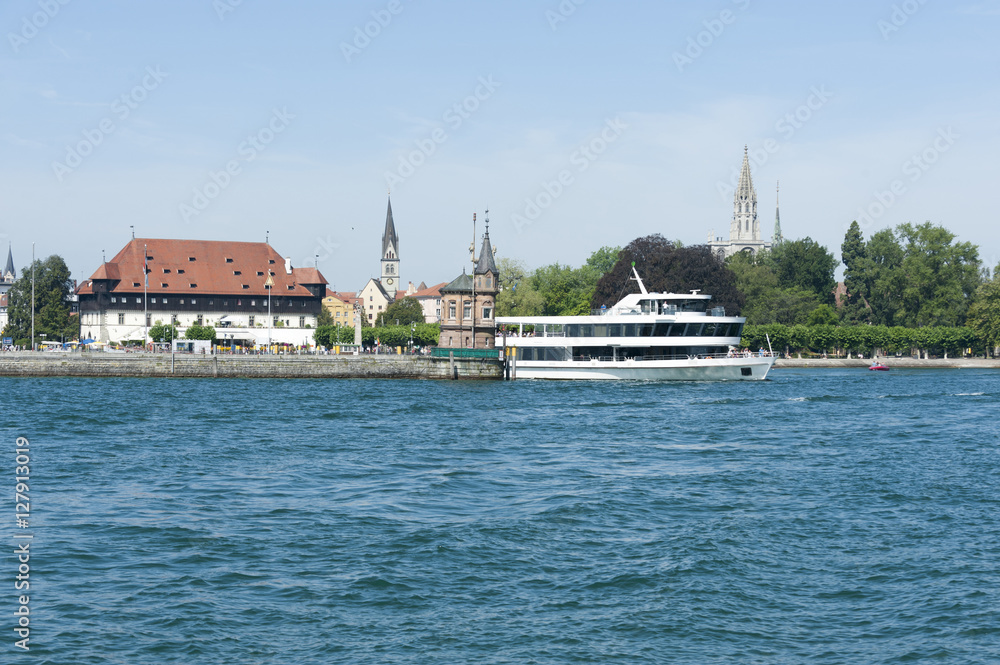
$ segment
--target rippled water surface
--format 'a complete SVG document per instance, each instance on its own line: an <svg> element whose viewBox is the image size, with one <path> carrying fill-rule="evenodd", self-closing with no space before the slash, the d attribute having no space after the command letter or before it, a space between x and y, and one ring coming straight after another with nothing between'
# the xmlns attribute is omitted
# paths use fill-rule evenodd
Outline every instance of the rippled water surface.
<svg viewBox="0 0 1000 665"><path fill-rule="evenodd" d="M26 655L13 647L11 612L5 610L3 663L534 663L976 663L1000 661L1000 372L955 370L778 370L761 383L648 383L41 379L0 379L5 401L8 498L13 490L13 439L28 436L32 453L32 650ZM8 545L1 578L11 580L17 570ZM12 610L16 601L9 583L2 604ZM3 529L13 543L12 516Z"/></svg>

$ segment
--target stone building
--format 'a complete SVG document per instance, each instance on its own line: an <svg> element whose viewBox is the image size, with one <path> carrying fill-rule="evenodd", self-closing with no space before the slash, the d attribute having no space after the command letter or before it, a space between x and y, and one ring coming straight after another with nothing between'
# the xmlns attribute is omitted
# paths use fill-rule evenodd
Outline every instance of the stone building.
<svg viewBox="0 0 1000 665"><path fill-rule="evenodd" d="M499 290L499 277L490 240L487 219L487 226L479 256L472 276L465 272L447 285L440 287L441 306L439 347L490 349L495 347L495 297Z"/></svg>
<svg viewBox="0 0 1000 665"><path fill-rule="evenodd" d="M707 244L719 257L724 259L739 252L756 253L763 250L769 250L773 243L762 240L757 208L757 194L753 185L750 169L747 148L745 147L744 157L740 174L734 197L734 209L730 227L729 240L717 237L710 233ZM776 219L776 229L781 232Z"/></svg>

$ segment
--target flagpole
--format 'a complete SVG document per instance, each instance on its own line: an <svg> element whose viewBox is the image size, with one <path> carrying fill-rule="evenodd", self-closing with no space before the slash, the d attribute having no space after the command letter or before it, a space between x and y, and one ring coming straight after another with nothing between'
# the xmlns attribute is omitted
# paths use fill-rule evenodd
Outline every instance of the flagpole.
<svg viewBox="0 0 1000 665"><path fill-rule="evenodd" d="M144 345L145 349L148 349L148 323L149 319L148 314L148 265L147 261L148 253L146 244L144 244L144 316Z"/></svg>

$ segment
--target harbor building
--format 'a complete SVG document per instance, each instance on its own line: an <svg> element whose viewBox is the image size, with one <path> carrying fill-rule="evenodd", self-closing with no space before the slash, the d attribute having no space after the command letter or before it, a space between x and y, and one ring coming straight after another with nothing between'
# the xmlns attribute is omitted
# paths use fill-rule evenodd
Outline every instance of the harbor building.
<svg viewBox="0 0 1000 665"><path fill-rule="evenodd" d="M109 261L105 262L77 288L81 319L81 337L104 342L146 339L147 330L158 322L177 325L182 337L186 328L195 324L215 327L218 338L237 346L266 345L268 341L299 346L312 345L312 333L326 293L327 281L316 267L296 268L267 243L134 238Z"/></svg>
<svg viewBox="0 0 1000 665"><path fill-rule="evenodd" d="M499 275L494 258L494 251L491 245L487 218L485 232L478 260L473 257L474 263L473 275L468 275L464 269L460 276L439 289L441 297L441 310L439 347L490 349L495 347L495 299L499 289Z"/></svg>

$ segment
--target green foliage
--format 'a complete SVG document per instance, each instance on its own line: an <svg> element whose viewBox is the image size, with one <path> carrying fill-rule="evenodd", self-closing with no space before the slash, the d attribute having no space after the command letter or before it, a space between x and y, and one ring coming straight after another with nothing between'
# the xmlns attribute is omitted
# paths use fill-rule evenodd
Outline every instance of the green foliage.
<svg viewBox="0 0 1000 665"><path fill-rule="evenodd" d="M43 332L49 341L68 340L76 338L79 330L79 319L70 316L70 305L67 299L71 292L70 272L62 258L53 254L43 261L38 259L30 267L22 269L21 275L14 283L8 293L8 322L2 331L3 336L15 338L16 342L29 347L32 328L32 273L35 275L34 311L35 315L35 343L41 342Z"/></svg>
<svg viewBox="0 0 1000 665"><path fill-rule="evenodd" d="M180 337L176 325L165 325L158 319L153 326L149 328L150 339L154 342L169 342Z"/></svg>
<svg viewBox="0 0 1000 665"><path fill-rule="evenodd" d="M534 287L527 269L523 262L503 257L499 259L497 263L500 289L496 297L497 316L532 316L541 315L544 309L544 300L542 296Z"/></svg>
<svg viewBox="0 0 1000 665"><path fill-rule="evenodd" d="M784 326L780 324L763 325L745 325L741 345L753 349L767 346L765 335L769 335L774 351L805 352L818 353L836 351L844 354L853 353L889 355L899 353L908 354L916 348L936 355L957 355L970 348L975 350L982 347L974 329L966 327L949 327L945 326L914 328L861 325L834 326L829 324L808 326Z"/></svg>
<svg viewBox="0 0 1000 665"><path fill-rule="evenodd" d="M725 307L728 313L740 312L744 303L744 296L737 288L735 275L704 245L684 247L666 240L662 235L657 234L634 240L619 253L619 258L613 269L598 280L591 302L591 307L598 308L602 305L610 306L618 302L625 294L639 292L638 285L632 278L632 261L636 267L648 291L684 293L696 289L713 296L712 305Z"/></svg>
<svg viewBox="0 0 1000 665"><path fill-rule="evenodd" d="M395 347L408 347L411 337L411 325L387 326L367 328L362 330L362 340L364 345L373 346L377 342L384 346ZM440 324L433 324L419 323L412 326L412 338L415 346L437 346L440 334Z"/></svg>
<svg viewBox="0 0 1000 665"><path fill-rule="evenodd" d="M317 344L329 348L340 345L350 344L354 344L355 336L355 329L350 326L327 325L327 326L318 326L313 335Z"/></svg>
<svg viewBox="0 0 1000 665"><path fill-rule="evenodd" d="M842 309L842 319L847 323L869 322L871 318L867 303L867 299L869 295L866 278L870 268L864 239L857 221L853 221L846 234L841 249L842 261L845 267L844 280L846 295L839 305Z"/></svg>
<svg viewBox="0 0 1000 665"><path fill-rule="evenodd" d="M748 324L757 325L776 323L791 325L805 323L809 315L820 303L818 296L813 291L794 286L782 289L772 268L769 254L764 252L754 255L743 251L728 258L725 263L735 275L737 288L745 297L745 304L740 314L746 317Z"/></svg>
<svg viewBox="0 0 1000 665"><path fill-rule="evenodd" d="M423 323L425 320L422 306L419 301L411 297L405 297L391 303L384 311L377 315L375 325L377 326L392 325L408 325L412 323Z"/></svg>
<svg viewBox="0 0 1000 665"><path fill-rule="evenodd" d="M920 225L902 224L897 229L905 251L901 268L905 278L901 295L901 303L904 314L902 324L912 326L956 326L964 324L966 313L972 298L981 282L978 248L970 243L952 243L956 236L942 227L926 222Z"/></svg>
<svg viewBox="0 0 1000 665"><path fill-rule="evenodd" d="M988 351L995 353L996 347L1000 347L1000 266L997 266L992 280L981 285L977 291L975 298L969 309L967 320L969 326L976 334Z"/></svg>
<svg viewBox="0 0 1000 665"><path fill-rule="evenodd" d="M779 286L783 288L797 287L815 293L821 303L834 304L834 291L836 287L834 272L839 263L832 253L807 236L806 239L785 241L771 251L768 256L769 262L778 280Z"/></svg>
<svg viewBox="0 0 1000 665"><path fill-rule="evenodd" d="M184 338L192 340L207 340L214 343L217 339L215 327L209 326L204 326L196 324L188 327L185 333Z"/></svg>
<svg viewBox="0 0 1000 665"><path fill-rule="evenodd" d="M824 325L836 325L838 322L838 316L835 310L829 304L821 304L812 311L808 318L807 325L811 326Z"/></svg>
<svg viewBox="0 0 1000 665"><path fill-rule="evenodd" d="M333 315L327 307L322 306L317 317L317 328L321 326L331 326L335 324Z"/></svg>

